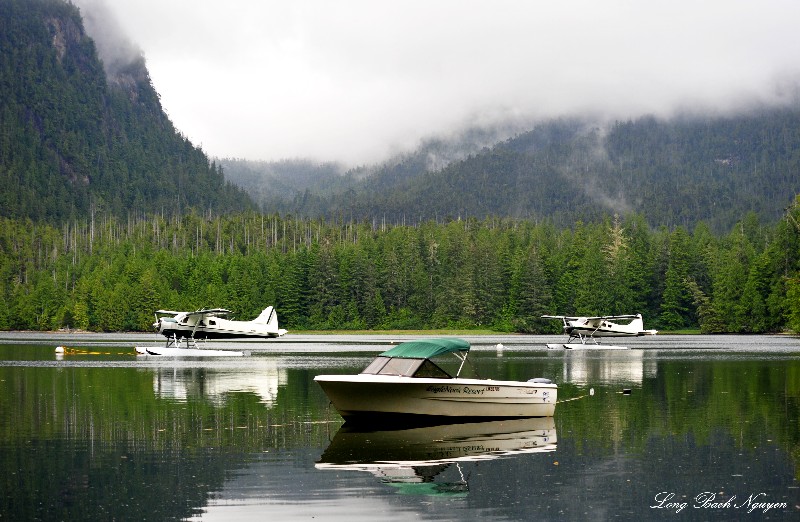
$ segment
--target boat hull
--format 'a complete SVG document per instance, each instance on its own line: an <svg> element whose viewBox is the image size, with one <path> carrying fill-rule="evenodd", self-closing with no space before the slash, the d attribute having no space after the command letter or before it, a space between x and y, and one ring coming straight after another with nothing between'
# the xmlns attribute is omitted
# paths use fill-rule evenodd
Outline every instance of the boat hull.
<svg viewBox="0 0 800 522"><path fill-rule="evenodd" d="M434 379L360 374L356 375L320 375L315 378L339 413L348 421L361 417L395 415L459 418L491 418L546 417L553 416L557 399L557 384L469 379Z"/></svg>

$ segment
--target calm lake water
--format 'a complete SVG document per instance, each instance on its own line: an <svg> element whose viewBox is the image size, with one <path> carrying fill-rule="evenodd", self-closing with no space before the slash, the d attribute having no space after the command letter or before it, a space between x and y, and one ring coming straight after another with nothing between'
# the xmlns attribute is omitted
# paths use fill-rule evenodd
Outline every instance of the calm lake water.
<svg viewBox="0 0 800 522"><path fill-rule="evenodd" d="M134 356L133 345L163 343L152 335L48 334L0 333L0 520L337 520L676 520L800 520L800 338L781 336L664 336L626 341L627 351L551 351L544 344L564 339L550 336L469 336L475 370L483 377L518 380L546 376L559 384L559 403L553 418L363 432L345 427L312 377L321 373L357 373L378 353L403 336L292 336L265 343L208 343L209 347L233 347L249 352L242 358L176 360ZM53 353L57 344L69 347L67 356Z"/></svg>

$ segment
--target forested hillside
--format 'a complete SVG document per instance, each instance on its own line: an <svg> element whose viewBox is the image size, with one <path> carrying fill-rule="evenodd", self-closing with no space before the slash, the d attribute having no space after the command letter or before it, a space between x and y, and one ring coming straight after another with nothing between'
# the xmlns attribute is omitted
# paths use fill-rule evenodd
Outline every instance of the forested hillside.
<svg viewBox="0 0 800 522"><path fill-rule="evenodd" d="M101 211L123 216L130 212L142 213L184 211L190 207L215 213L252 208L252 202L244 192L225 181L221 169L210 163L206 155L178 133L163 111L142 58L121 67L109 78L98 58L94 42L85 34L78 8L61 0L0 0L0 188L0 216L30 218L55 223Z"/></svg>
<svg viewBox="0 0 800 522"><path fill-rule="evenodd" d="M327 178L325 187L304 186L291 198L274 196L269 201L271 209L309 217L346 215L355 219L384 219L393 223L421 222L430 219L500 216L539 220L547 218L565 227L580 219L594 219L606 213L641 213L651 226L693 226L703 220L716 232L724 232L750 210L765 222L775 222L800 188L800 106L774 108L751 108L737 115L719 116L691 115L667 120L648 117L608 124L584 119L563 119L542 123L529 131L436 169L438 163L429 161L443 142L431 141L417 151L376 167L362 181L361 170L350 171L337 188Z"/></svg>
<svg viewBox="0 0 800 522"><path fill-rule="evenodd" d="M365 166L341 175L337 165L288 161L272 167L270 182L259 189L255 163L236 164L237 174L266 208L259 214L247 194L225 181L222 170L176 130L163 111L141 57L106 71L75 7L60 0L0 0L0 298L0 329L149 330L156 308L227 307L251 319L266 305L275 305L286 328L489 328L522 332L559 332L559 325L540 320L542 314L643 313L648 327L675 329L698 326L706 332L755 332L800 331L800 155L800 109L762 109L727 117L644 118L602 126L578 119L553 120L487 148L475 147L490 135L474 134L467 149L436 140L381 166Z"/></svg>
<svg viewBox="0 0 800 522"><path fill-rule="evenodd" d="M775 225L763 226L752 212L721 237L711 233L707 226L651 229L641 215L604 219L567 228L524 220L496 219L431 222L410 226L294 219L253 213L214 218L192 214L166 219L160 216L122 221L111 217L95 223L77 221L55 226L2 219L0 223L0 294L7 306L0 307L0 329L52 329L66 327L93 330L149 330L155 309L197 309L205 306L228 307L245 319L254 318L264 306L275 305L285 328L344 329L492 328L505 331L558 333L560 326L540 319L541 314L588 314L643 313L648 328L675 329L698 326L705 332L774 332L800 328L800 199Z"/></svg>
<svg viewBox="0 0 800 522"><path fill-rule="evenodd" d="M466 129L452 136L428 138L412 151L397 155L386 161L378 164L365 164L349 169L340 164L299 159L275 161L267 161L227 158L218 160L225 168L226 178L244 188L263 209L272 212L290 213L307 217L332 217L344 207L337 206L341 198L360 197L374 193L384 194L406 186L424 173L438 171L449 165L488 149L519 131L524 126L507 124ZM372 218L383 214L369 215L367 211L357 218Z"/></svg>

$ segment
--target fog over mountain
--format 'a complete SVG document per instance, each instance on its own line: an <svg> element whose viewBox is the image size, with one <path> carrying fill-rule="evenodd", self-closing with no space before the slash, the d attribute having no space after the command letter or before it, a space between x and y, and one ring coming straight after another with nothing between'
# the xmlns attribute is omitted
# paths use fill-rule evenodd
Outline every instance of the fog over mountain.
<svg viewBox="0 0 800 522"><path fill-rule="evenodd" d="M554 117L591 115L601 121L625 120L647 114L666 117L681 111L726 115L756 104L779 105L798 97L800 3L791 1L623 2L576 0L555 3L502 1L378 2L271 1L267 2L194 0L77 0L108 71L127 57L138 58L140 47L161 102L178 129L212 156L270 160L302 157L354 166L374 163L418 147L426 138L458 135L463 129L500 126L513 132Z"/></svg>

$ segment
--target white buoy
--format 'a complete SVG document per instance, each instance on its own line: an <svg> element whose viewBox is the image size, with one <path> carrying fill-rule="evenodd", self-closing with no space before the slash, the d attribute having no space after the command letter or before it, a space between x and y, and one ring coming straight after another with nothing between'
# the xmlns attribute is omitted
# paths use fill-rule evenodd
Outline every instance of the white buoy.
<svg viewBox="0 0 800 522"><path fill-rule="evenodd" d="M55 353L62 354L66 351L64 346L57 346L55 349Z"/></svg>

